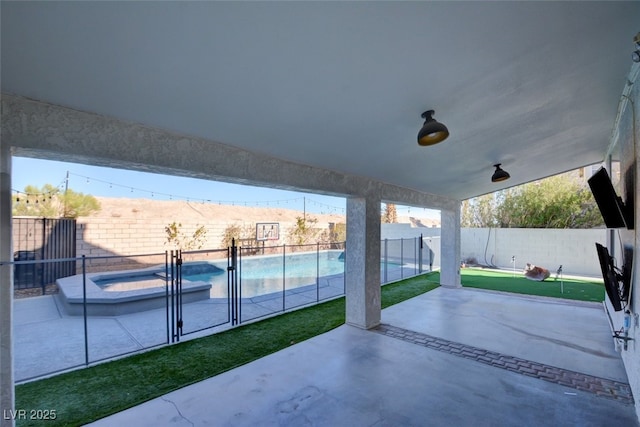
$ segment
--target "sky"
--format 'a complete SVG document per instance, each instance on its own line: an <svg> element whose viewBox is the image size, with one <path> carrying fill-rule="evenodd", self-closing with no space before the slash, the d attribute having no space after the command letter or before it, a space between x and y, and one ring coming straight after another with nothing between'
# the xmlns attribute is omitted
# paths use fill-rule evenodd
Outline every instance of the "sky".
<svg viewBox="0 0 640 427"><path fill-rule="evenodd" d="M14 194L24 194L25 186L30 185L40 188L47 183L64 190L68 180L68 188L76 192L104 197L141 198L160 200L184 200L219 204L292 209L319 214L346 214L346 199L309 193L297 192L204 180L94 166L89 165L20 157L13 156L12 161L12 189ZM397 215L440 219L439 211L397 205Z"/></svg>

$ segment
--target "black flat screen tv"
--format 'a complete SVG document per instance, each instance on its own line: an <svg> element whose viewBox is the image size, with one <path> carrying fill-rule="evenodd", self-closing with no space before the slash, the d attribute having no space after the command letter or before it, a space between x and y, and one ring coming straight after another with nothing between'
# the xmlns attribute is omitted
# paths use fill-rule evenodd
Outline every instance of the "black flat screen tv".
<svg viewBox="0 0 640 427"><path fill-rule="evenodd" d="M615 266L614 259L610 255L607 248L596 242L596 247L600 264L606 292L615 311L621 311L623 308L623 303L628 303L631 284L631 269L633 257L633 248L628 246L624 248L624 257L622 270L618 270Z"/></svg>
<svg viewBox="0 0 640 427"><path fill-rule="evenodd" d="M624 246L624 260L623 267L621 272L622 280L623 287L621 291L621 297L622 301L629 302L630 291L632 278L633 250L633 246Z"/></svg>
<svg viewBox="0 0 640 427"><path fill-rule="evenodd" d="M608 228L619 228L628 226L625 216L625 206L621 199L617 194L612 184L606 169L602 167L588 179L588 183L605 223Z"/></svg>

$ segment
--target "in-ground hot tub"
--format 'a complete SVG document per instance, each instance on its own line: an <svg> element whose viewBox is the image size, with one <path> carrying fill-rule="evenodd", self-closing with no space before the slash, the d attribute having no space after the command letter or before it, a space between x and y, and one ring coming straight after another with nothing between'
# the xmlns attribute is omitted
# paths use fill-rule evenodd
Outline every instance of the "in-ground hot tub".
<svg viewBox="0 0 640 427"><path fill-rule="evenodd" d="M101 316L115 316L165 307L167 303L167 286L164 266L142 269L86 274L86 290L87 314ZM67 312L72 315L84 315L83 300L83 275L76 275L56 280L59 290L58 298ZM182 280L182 302L186 303L209 299L212 285L207 282ZM184 263L182 267L183 274L223 274L225 270L208 262Z"/></svg>

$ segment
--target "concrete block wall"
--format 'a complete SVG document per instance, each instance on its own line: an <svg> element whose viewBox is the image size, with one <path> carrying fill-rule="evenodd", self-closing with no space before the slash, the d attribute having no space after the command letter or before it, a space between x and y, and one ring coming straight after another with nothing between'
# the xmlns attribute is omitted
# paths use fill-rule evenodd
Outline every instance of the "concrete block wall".
<svg viewBox="0 0 640 427"><path fill-rule="evenodd" d="M553 272L562 264L564 274L601 277L595 246L595 242L606 243L606 229L585 230L557 229L509 229L463 228L461 232L461 259L475 258L480 264L493 265L508 269L512 268L511 257L516 256L516 269L521 271L527 263L543 266ZM165 227L170 223L165 219L149 219L114 217L79 218L77 229L77 254L88 256L135 255L157 253L172 249L166 242ZM381 240L388 239L387 253L390 258L400 258L401 254L399 239L404 239L402 250L405 259L411 260L414 255L414 239L422 234L426 244L433 252L434 268L440 265L440 228L413 227L409 224L381 224ZM210 249L222 249L222 241L226 227L236 224L254 227L254 223L222 222L209 223L201 222L183 222L181 230L186 234L193 233L201 224L207 228L207 238L203 248ZM280 226L281 240L266 243L277 246L285 243L289 231L296 224L282 222ZM328 228L328 224L317 223L318 228ZM429 259L425 253L423 260Z"/></svg>
<svg viewBox="0 0 640 427"><path fill-rule="evenodd" d="M421 236L426 237L440 236L441 232L441 228L419 227L415 227L408 223L383 223L381 226L381 233L382 239L389 239L412 238Z"/></svg>
<svg viewBox="0 0 640 427"><path fill-rule="evenodd" d="M423 256L423 264L426 270L430 262L433 268L440 268L440 228L418 227L413 226L407 223L383 223L381 226L381 238L383 241L383 251L382 255L384 255L384 239L388 240L387 247L387 256L391 259L398 259L402 256L406 262L412 262L415 255L414 246L420 243L416 241L422 235L424 241ZM429 258L429 254L428 250L431 250L431 260Z"/></svg>
<svg viewBox="0 0 640 427"><path fill-rule="evenodd" d="M77 255L96 256L133 255L157 253L173 249L167 242L167 235L164 228L171 222L164 219L144 219L113 217L87 217L78 219L77 226ZM222 243L225 232L228 226L235 225L255 227L255 223L217 222L194 221L192 222L182 222L181 232L190 236L199 226L205 226L207 233L202 249L222 249ZM295 227L295 222L280 222L280 240L268 242L266 246L288 244L287 237L291 229ZM316 223L317 228L329 229L329 223Z"/></svg>
<svg viewBox="0 0 640 427"><path fill-rule="evenodd" d="M461 260L473 258L480 264L491 265L507 269L514 268L511 259L515 255L515 268L520 271L529 263L547 268L553 273L562 265L564 274L586 276L597 278L602 278L595 246L596 242L607 245L607 229L527 229L461 228ZM381 234L383 239L413 238L422 234L435 254L434 268L440 264L440 228L413 227L409 224L382 224ZM618 264L622 265L622 260L618 258Z"/></svg>
<svg viewBox="0 0 640 427"><path fill-rule="evenodd" d="M601 278L600 267L595 247L596 242L606 244L607 230L603 229L500 229L478 228L462 228L461 233L461 254L462 260L473 258L480 264L489 265L494 265L501 268L513 268L512 257L515 256L515 269L522 272L527 262L536 265L549 269L553 274L562 264L564 274L596 277Z"/></svg>

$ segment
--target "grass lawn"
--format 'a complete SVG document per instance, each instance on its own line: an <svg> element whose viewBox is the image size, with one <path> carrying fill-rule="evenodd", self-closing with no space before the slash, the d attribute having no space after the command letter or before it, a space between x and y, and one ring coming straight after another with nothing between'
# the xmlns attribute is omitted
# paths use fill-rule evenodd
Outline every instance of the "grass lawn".
<svg viewBox="0 0 640 427"><path fill-rule="evenodd" d="M16 386L16 409L32 410L55 410L56 420L39 422L20 420L16 424L20 426L35 425L55 426L84 424L123 410L172 391L224 372L338 327L345 323L345 299L341 298L314 306L287 313L210 336L181 343L91 367ZM439 275L432 273L408 279L382 287L381 303L384 308L421 294L438 287Z"/></svg>
<svg viewBox="0 0 640 427"><path fill-rule="evenodd" d="M554 274L544 281L538 282L527 279L519 272L514 273L500 272L475 268L463 268L461 272L461 282L464 287L469 287L517 293L585 301L603 302L605 291L603 282L596 280L591 281L587 280L562 279L562 288L560 279L554 281Z"/></svg>

